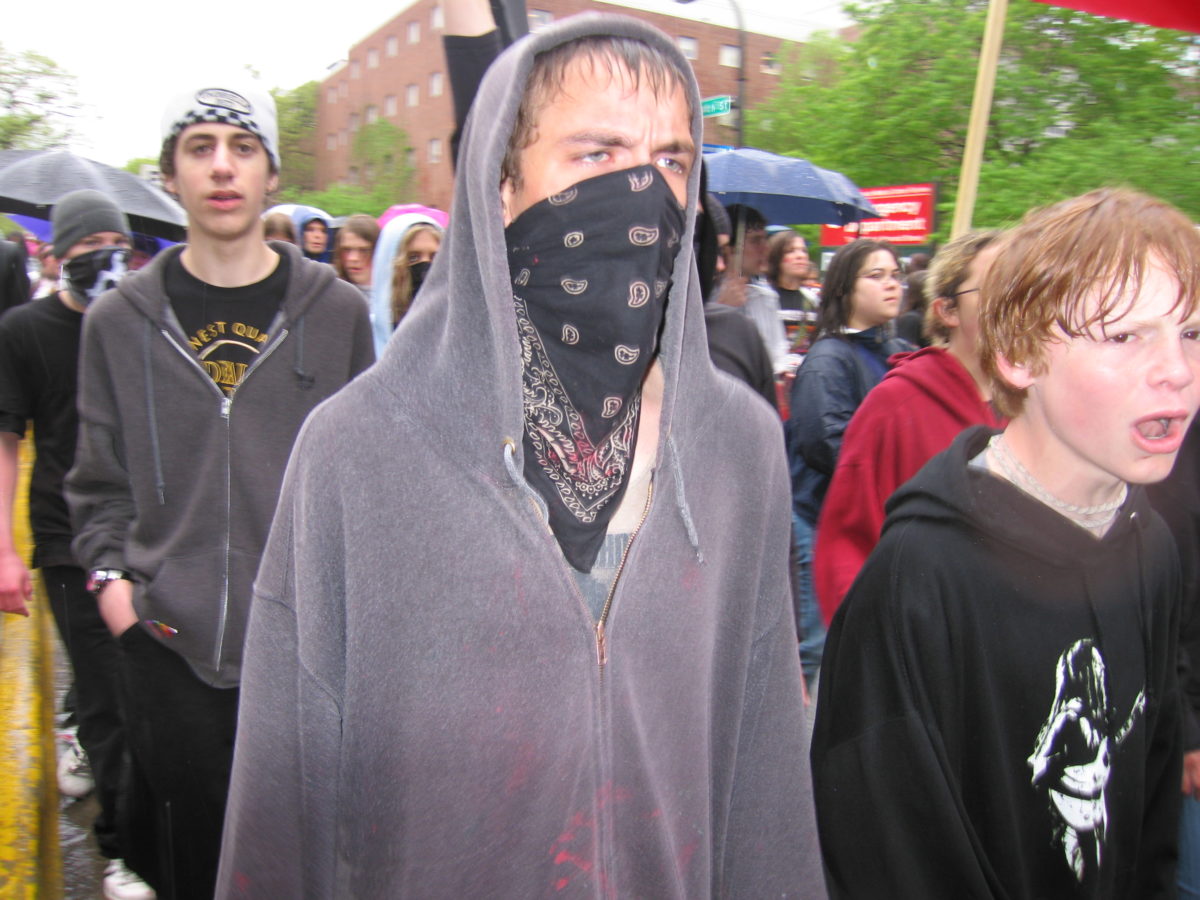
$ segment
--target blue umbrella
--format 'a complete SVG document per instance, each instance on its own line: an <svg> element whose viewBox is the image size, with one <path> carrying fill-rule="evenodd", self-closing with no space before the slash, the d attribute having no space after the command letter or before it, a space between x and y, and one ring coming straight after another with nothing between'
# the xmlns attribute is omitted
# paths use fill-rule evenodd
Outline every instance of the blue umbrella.
<svg viewBox="0 0 1200 900"><path fill-rule="evenodd" d="M704 157L709 189L724 205L743 204L755 208L772 224L845 224L867 218L879 218L879 214L850 179L838 172L821 168L803 159L781 156L752 148L718 151Z"/></svg>

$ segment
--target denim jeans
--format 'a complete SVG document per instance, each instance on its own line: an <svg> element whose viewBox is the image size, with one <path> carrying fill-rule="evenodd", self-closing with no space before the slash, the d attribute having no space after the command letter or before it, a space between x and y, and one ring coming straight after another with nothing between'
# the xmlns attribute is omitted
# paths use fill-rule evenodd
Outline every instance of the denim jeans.
<svg viewBox="0 0 1200 900"><path fill-rule="evenodd" d="M797 573L794 603L797 631L800 641L800 654L802 669L807 683L811 685L820 665L826 635L826 631L813 586L812 573L814 527L793 511L793 518Z"/></svg>
<svg viewBox="0 0 1200 900"><path fill-rule="evenodd" d="M77 736L87 756L94 779L100 810L93 827L101 854L110 859L124 856L118 833L118 809L126 773L124 724L120 705L119 656L118 645L100 616L95 598L86 589L86 575L80 568L72 566L46 566L41 571L44 587L74 675L74 712L78 727Z"/></svg>
<svg viewBox="0 0 1200 900"><path fill-rule="evenodd" d="M1200 900L1200 802L1190 796L1184 798L1180 829L1178 881L1180 900Z"/></svg>

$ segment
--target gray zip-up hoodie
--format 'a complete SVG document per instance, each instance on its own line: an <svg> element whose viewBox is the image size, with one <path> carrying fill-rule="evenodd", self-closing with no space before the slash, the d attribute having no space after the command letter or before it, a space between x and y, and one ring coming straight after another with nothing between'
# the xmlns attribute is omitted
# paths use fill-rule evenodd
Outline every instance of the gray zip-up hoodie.
<svg viewBox="0 0 1200 900"><path fill-rule="evenodd" d="M632 19L590 15L566 21L510 48L485 78L466 129L449 231L424 287L376 366L312 416L298 441L258 580L247 643L238 735L217 893L221 898L571 897L816 897L824 894L802 729L801 680L788 584L789 491L779 420L747 387L715 371L708 356L691 239L699 167L691 178L687 232L675 268L660 353L666 386L652 496L619 571L602 628L591 615L523 474L521 360L500 205L500 164L535 53L593 32L637 37L688 67L668 37Z"/></svg>
<svg viewBox="0 0 1200 900"><path fill-rule="evenodd" d="M233 394L228 398L201 366L168 301L163 281L169 250L99 299L85 317L79 384L80 431L75 462L64 483L75 530L74 553L84 568L111 567L129 570L135 579L134 607L140 619L162 623L176 634L154 626L148 631L184 657L201 680L219 688L237 685L252 586L293 441L308 413L374 361L368 316L359 291L336 278L331 267L305 260L291 244L273 243L273 248L289 255L290 271L285 296L265 344Z"/></svg>

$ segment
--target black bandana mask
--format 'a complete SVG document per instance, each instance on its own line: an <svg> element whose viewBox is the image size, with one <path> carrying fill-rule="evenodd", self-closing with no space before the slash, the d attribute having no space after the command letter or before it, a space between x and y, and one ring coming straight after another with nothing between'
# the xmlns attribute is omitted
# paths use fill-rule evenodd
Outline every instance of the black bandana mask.
<svg viewBox="0 0 1200 900"><path fill-rule="evenodd" d="M643 166L588 179L525 210L505 231L523 363L524 475L549 505L549 524L568 562L578 570L589 573L604 540L608 524L619 505L631 470L643 380L656 352L672 271L684 228L684 213L661 174L652 166Z"/></svg>
<svg viewBox="0 0 1200 900"><path fill-rule="evenodd" d="M419 291L431 267L432 263L427 261L411 263L408 267L412 285L412 295L414 298Z"/></svg>
<svg viewBox="0 0 1200 900"><path fill-rule="evenodd" d="M128 263L131 257L131 250L120 247L106 247L81 254L67 261L63 266L59 288L69 291L75 301L85 308L106 291L116 286L128 272Z"/></svg>

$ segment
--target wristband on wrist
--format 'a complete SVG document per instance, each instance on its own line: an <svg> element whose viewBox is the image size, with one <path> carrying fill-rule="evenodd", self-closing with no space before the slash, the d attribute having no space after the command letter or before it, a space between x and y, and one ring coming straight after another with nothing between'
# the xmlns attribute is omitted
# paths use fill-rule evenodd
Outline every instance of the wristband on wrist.
<svg viewBox="0 0 1200 900"><path fill-rule="evenodd" d="M98 597L102 590L112 581L121 580L132 581L132 577L127 571L113 568L101 568L90 571L86 586L87 590L94 596Z"/></svg>

